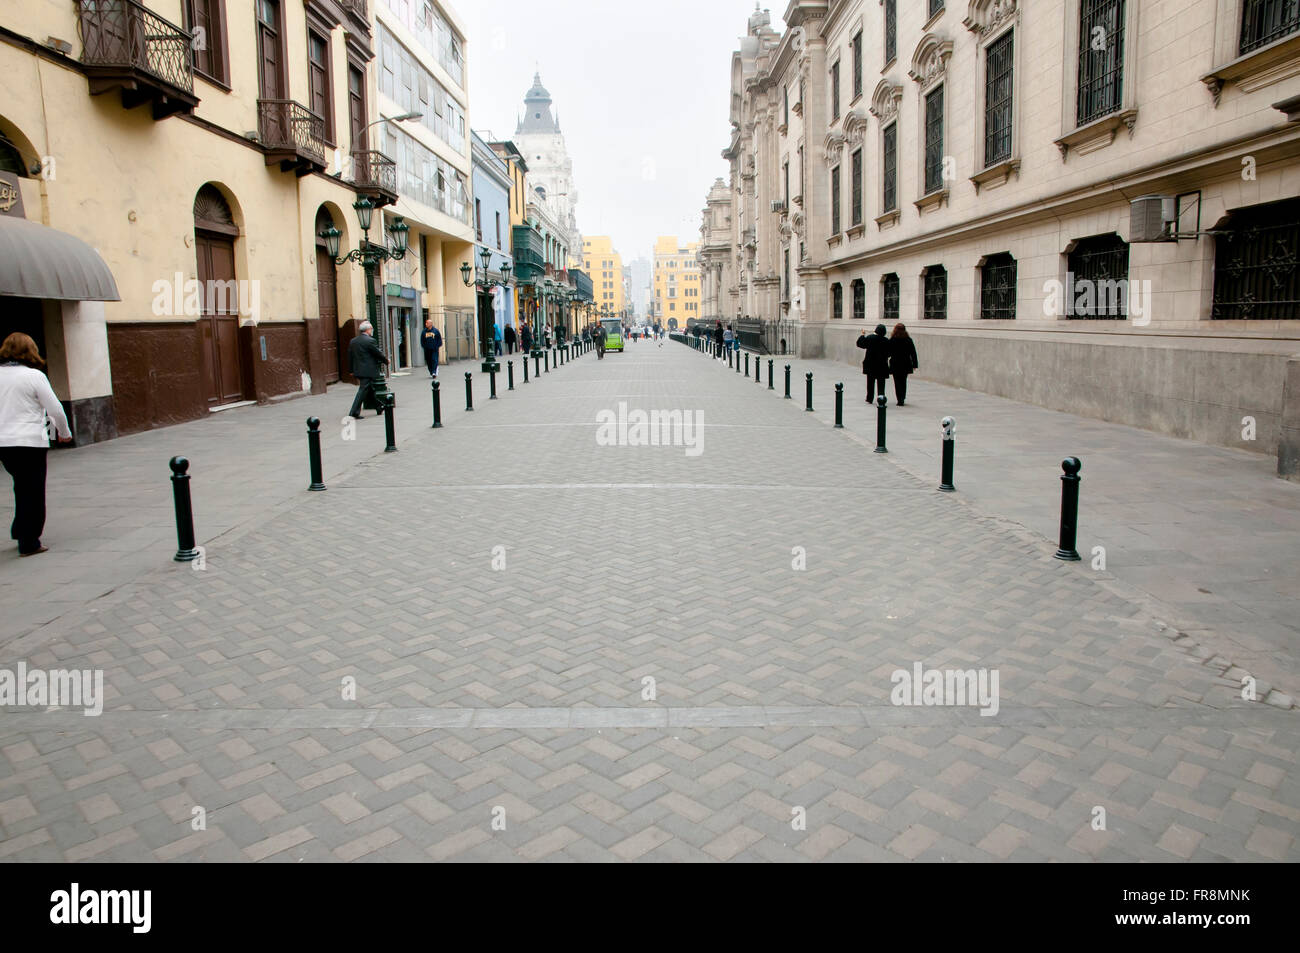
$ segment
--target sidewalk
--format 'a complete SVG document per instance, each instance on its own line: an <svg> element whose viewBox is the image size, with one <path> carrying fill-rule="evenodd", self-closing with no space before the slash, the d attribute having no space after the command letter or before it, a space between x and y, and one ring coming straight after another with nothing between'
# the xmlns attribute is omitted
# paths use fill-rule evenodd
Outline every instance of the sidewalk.
<svg viewBox="0 0 1300 953"><path fill-rule="evenodd" d="M1105 569L1095 575L1116 581L1128 596L1139 596L1152 614L1272 685L1300 698L1300 485L1276 478L1273 457L1211 446L934 383L912 376L905 407L896 407L892 379L888 388L887 437L888 462L938 487L942 448L940 420L947 415L956 419L955 494L983 514L1022 526L1055 550L1059 531L1061 460L1074 455L1083 462L1077 548L1087 568L1096 561L1095 547L1104 547ZM865 379L859 366L773 355L775 399L782 399L784 364L791 364L793 404L802 412L805 402L805 374L813 372L815 417L833 425L835 382L845 383L845 430L874 448L878 411L865 403ZM750 380L718 363L718 373L735 376L738 387L767 393L767 359L764 355L761 385Z"/></svg>
<svg viewBox="0 0 1300 953"><path fill-rule="evenodd" d="M169 565L177 545L169 461L175 455L189 458L196 537L200 546L258 525L285 506L299 501L310 480L305 419L320 417L325 484L366 460L382 455L386 443L384 419L367 410L355 425L355 440L344 440L344 422L357 389L352 384L332 384L324 396L308 396L210 414L207 418L80 448L50 452L47 486L47 523L43 540L51 552L24 560L7 543L0 552L0 646L109 593L149 571ZM422 367L388 381L397 398L395 426L399 446L431 428L433 400L427 371ZM464 373L473 372L475 406L481 409L489 400L489 382L478 361L460 361L440 367L441 400L444 426L456 426L465 416ZM0 499L0 522L7 528L13 516L13 499L7 478ZM514 357L517 391L544 387L551 374L524 389L518 354ZM505 358L497 383L501 395L508 389Z"/></svg>

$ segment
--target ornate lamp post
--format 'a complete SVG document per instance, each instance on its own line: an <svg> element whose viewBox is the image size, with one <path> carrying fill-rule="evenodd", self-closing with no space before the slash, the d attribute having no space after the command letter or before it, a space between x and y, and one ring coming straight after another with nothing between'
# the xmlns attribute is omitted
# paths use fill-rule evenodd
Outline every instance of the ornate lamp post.
<svg viewBox="0 0 1300 953"><path fill-rule="evenodd" d="M338 266L351 261L359 262L364 267L368 320L379 333L380 350L389 357L386 327L379 313L378 296L375 289L375 281L380 267L385 261L401 261L407 253L409 227L402 217L396 217L391 225L386 226L392 245L386 246L370 242L368 235L375 206L369 198L361 197L353 206L364 236L358 248L340 256L341 232L332 225L321 234L325 238L328 252ZM388 392L383 379L375 383L375 395L382 405L387 398Z"/></svg>
<svg viewBox="0 0 1300 953"><path fill-rule="evenodd" d="M468 287L481 285L489 295L497 287L507 287L513 267L508 263L503 264L500 271L502 279L498 281L489 277L492 254L491 250L485 247L479 253L482 277L478 277L478 268L465 261L460 268L464 284ZM495 359L495 336L482 342L484 350L484 362L481 369L485 372L500 371L500 365Z"/></svg>

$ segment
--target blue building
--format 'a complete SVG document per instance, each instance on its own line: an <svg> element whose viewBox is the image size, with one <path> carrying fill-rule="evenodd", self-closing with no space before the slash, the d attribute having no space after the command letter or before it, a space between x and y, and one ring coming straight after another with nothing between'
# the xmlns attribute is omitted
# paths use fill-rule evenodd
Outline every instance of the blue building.
<svg viewBox="0 0 1300 953"><path fill-rule="evenodd" d="M503 330L514 322L516 312L514 275L502 286L502 267L509 264L513 270L510 205L512 178L509 167L478 134L472 134L472 172L473 218L475 234L474 262L479 278L477 299L478 305L478 336L481 356L491 355L497 327ZM484 248L490 252L487 280L497 282L498 286L489 292L483 286L482 255Z"/></svg>

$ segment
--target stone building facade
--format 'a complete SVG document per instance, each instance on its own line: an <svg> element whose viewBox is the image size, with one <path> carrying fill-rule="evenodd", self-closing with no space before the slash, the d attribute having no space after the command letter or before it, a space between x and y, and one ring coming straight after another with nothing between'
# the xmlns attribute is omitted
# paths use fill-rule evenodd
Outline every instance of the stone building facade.
<svg viewBox="0 0 1300 953"><path fill-rule="evenodd" d="M1300 267L1300 14L1294 5L1263 0L1181 0L1159 4L1102 0L791 0L780 35L759 10L732 60L730 160L732 221L725 253L715 220L723 199L716 183L710 193L704 256L720 283L710 297L727 314L789 324L796 352L858 364L857 338L864 328L904 321L917 339L922 377L1197 440L1287 457L1300 435Z"/></svg>

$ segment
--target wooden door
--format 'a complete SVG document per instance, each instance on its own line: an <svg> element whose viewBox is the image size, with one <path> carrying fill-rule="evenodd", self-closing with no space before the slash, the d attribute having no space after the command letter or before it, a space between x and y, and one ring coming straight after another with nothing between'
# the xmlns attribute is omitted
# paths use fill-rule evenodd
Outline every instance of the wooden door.
<svg viewBox="0 0 1300 953"><path fill-rule="evenodd" d="M203 293L203 312L200 323L206 394L209 405L217 405L242 400L244 396L244 383L238 343L239 305L235 274L233 241L225 236L196 232L196 249L199 283Z"/></svg>
<svg viewBox="0 0 1300 953"><path fill-rule="evenodd" d="M324 120L324 134L326 142L334 145L334 121L330 91L330 74L327 41L314 31L308 31L308 61L309 87L311 100L309 108Z"/></svg>
<svg viewBox="0 0 1300 953"><path fill-rule="evenodd" d="M259 96L263 99L286 99L283 73L279 13L279 0L257 0L257 30L259 65Z"/></svg>
<svg viewBox="0 0 1300 953"><path fill-rule="evenodd" d="M318 246L316 251L318 300L321 328L322 354L325 371L326 384L337 382L340 378L338 333L337 277L335 264L325 246Z"/></svg>
<svg viewBox="0 0 1300 953"><path fill-rule="evenodd" d="M366 133L367 128L365 104L365 81L364 72L356 66L349 65L348 73L350 137L351 141L350 149L355 152L367 150Z"/></svg>

